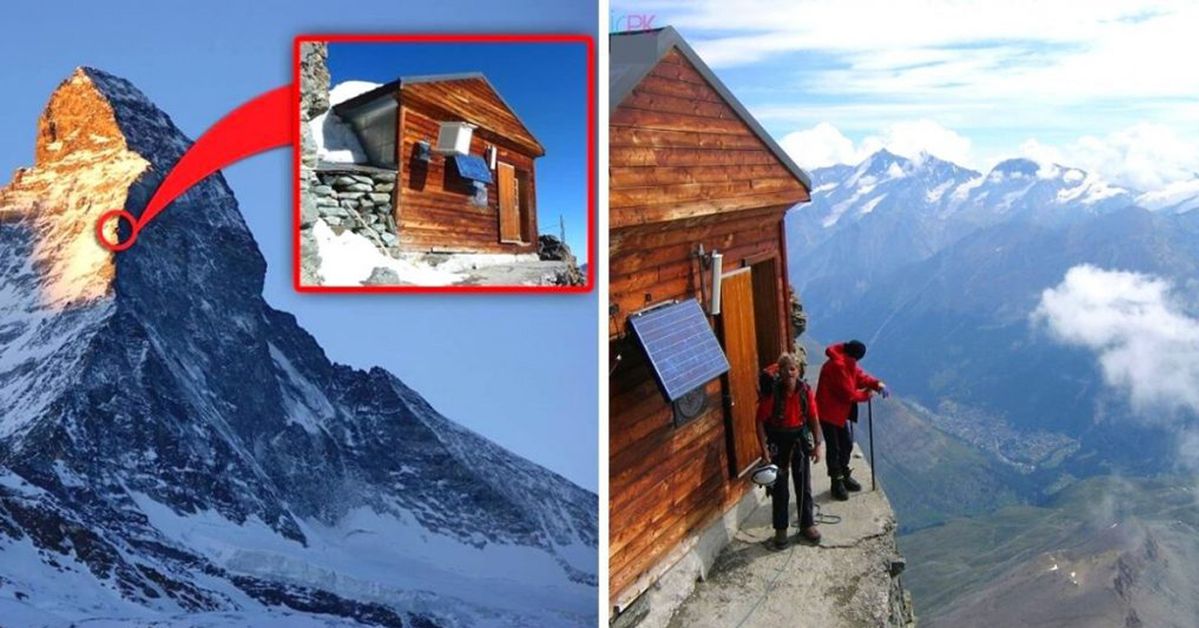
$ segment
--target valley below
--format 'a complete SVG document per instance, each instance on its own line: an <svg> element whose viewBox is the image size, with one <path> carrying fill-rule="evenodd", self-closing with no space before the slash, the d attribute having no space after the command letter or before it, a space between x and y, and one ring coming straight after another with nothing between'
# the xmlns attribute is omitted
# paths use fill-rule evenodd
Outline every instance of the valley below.
<svg viewBox="0 0 1199 628"><path fill-rule="evenodd" d="M964 518L899 537L900 546L911 563L904 580L914 596L923 626L958 626L972 624L971 618L985 617L990 625L1085 626L1190 626L1199 614L1199 602L1192 594L1199 585L1199 506L1195 492L1199 476L1167 476L1151 479L1104 476L1079 481L1040 506L1010 506L978 517Z"/></svg>

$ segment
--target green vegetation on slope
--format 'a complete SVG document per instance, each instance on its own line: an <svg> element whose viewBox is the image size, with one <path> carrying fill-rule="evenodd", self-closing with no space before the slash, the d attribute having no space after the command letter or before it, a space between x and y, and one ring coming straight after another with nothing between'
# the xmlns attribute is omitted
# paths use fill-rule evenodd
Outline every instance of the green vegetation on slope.
<svg viewBox="0 0 1199 628"><path fill-rule="evenodd" d="M1109 617L1116 623L1155 616L1169 625L1173 620L1160 618L1181 606L1171 592L1183 584L1199 581L1199 508L1192 478L1125 479L1099 476L1069 486L1043 506L1017 506L1004 508L992 514L955 520L944 525L901 536L898 543L910 563L903 581L914 597L918 614L934 626L982 608L991 619L1001 611L1009 621L1046 621L1044 615L1081 618L1089 613L1122 613L1123 617ZM1093 568L1091 582L1071 582L1065 592L1078 594L1077 608L1070 608L1070 597L1052 589L1053 582L1063 582L1068 572L1049 583L1038 582L1058 559ZM1156 558L1157 547L1168 547L1174 562ZM1129 556L1151 557L1146 565L1131 561ZM1005 607L995 601L1006 596L1016 600Z"/></svg>

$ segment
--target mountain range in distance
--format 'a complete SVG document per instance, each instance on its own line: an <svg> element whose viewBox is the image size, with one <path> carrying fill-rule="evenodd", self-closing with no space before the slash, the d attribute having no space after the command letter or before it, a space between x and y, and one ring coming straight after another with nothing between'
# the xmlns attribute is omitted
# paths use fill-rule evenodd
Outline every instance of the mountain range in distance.
<svg viewBox="0 0 1199 628"><path fill-rule="evenodd" d="M1158 425L1139 420L1123 391L1106 385L1094 351L1063 344L1036 324L1033 316L1045 290L1060 285L1069 270L1081 266L1140 273L1174 283L1184 308L1199 305L1194 288L1199 286L1199 195L1151 210L1136 205L1148 195L1119 189L1081 171L1061 166L1042 167L1028 160L1008 160L984 176L928 155L913 161L882 150L855 167L841 166L813 170L813 201L787 215L789 277L804 301L812 336L825 340L860 338L871 348L866 365L886 378L906 401L915 403L954 432L980 446L990 433L1041 434L1046 444L1055 442L1069 454L1034 456L1081 477L1115 466L1134 472L1162 471L1170 445ZM1141 449L1118 446L1128 435L1110 427L1121 422L1133 425ZM1024 451L1007 456L1017 466L1030 460Z"/></svg>
<svg viewBox="0 0 1199 628"><path fill-rule="evenodd" d="M1169 286L1167 306L1177 321L1199 320L1199 177L1153 191L1122 189L1080 169L1019 159L1003 161L985 175L926 154L912 160L883 150L856 164L814 169L812 203L790 211L787 220L789 278L801 296L808 319L808 356L828 342L859 338L870 347L863 367L886 380L895 395L873 404L878 475L894 506L909 567L904 577L923 623L948 626L981 621L996 624L1163 626L1190 626L1195 610L1176 594L1199 582L1199 546L1194 542L1195 472L1183 450L1199 419L1187 405L1152 412L1132 402L1129 382L1112 381L1105 373L1112 360L1152 360L1154 355L1115 353L1106 348L1065 343L1037 315L1049 290L1061 290L1072 270L1090 269L1101 278L1123 273ZM1114 503L1119 516L1095 514L1093 505ZM858 423L858 442L866 442L865 425ZM1170 350L1170 342L1147 346ZM1186 348L1185 333L1175 341Z"/></svg>

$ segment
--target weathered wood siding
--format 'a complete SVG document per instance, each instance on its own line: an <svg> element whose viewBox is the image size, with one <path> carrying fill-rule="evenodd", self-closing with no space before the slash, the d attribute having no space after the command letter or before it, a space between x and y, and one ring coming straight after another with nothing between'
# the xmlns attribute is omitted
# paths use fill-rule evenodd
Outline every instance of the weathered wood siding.
<svg viewBox="0 0 1199 628"><path fill-rule="evenodd" d="M397 196L396 217L401 245L408 250L456 250L495 253L524 253L537 251L536 238L525 244L501 244L499 229L499 197L496 171L492 171L493 181L488 187L487 207L477 206L472 203L473 190L467 181L460 178L446 156L434 154L428 164L415 159L416 144L421 141L436 142L440 122L463 119L449 117L443 112L434 113L414 107L404 101L402 108L403 125L399 192ZM518 170L527 172L530 186L535 188L534 161L532 157L500 143L493 134L479 127L473 132L469 154L481 156L488 143L498 147L498 161L511 164ZM536 234L535 189L529 194L531 231Z"/></svg>
<svg viewBox="0 0 1199 628"><path fill-rule="evenodd" d="M449 120L463 120L477 125L486 132L494 135L494 141L511 146L519 152L536 157L544 156L545 150L502 99L483 78L469 78L457 80L411 83L402 85L402 98L404 103L427 112L446 114Z"/></svg>
<svg viewBox="0 0 1199 628"><path fill-rule="evenodd" d="M468 79L403 85L399 97L399 182L395 196L395 215L401 246L408 250L444 250L495 253L528 253L537 251L536 186L534 159L545 151L482 79ZM472 135L469 153L480 157L488 144L498 147L498 161L513 165L529 189L520 191L528 204L523 233L531 236L525 244L502 243L500 239L497 173L493 170L493 183L488 185L488 202L486 208L472 204L473 190L468 181L460 178L446 156L434 154L428 163L415 160L416 144L421 141L436 144L440 122L463 121L478 125Z"/></svg>
<svg viewBox="0 0 1199 628"><path fill-rule="evenodd" d="M710 523L743 496L748 487L744 480L731 479L722 384L719 380L708 384L708 409L702 417L675 429L671 406L659 390L643 352L631 336L625 335L627 315L646 305L671 299L700 298L701 275L707 291L708 274L690 254L696 244L723 252L726 269L738 268L746 258L779 249L782 217L786 207L772 207L729 216L711 216L611 233L611 298L620 308L611 325L611 353L623 357L610 382L609 464L610 468L610 590L613 600L641 576L656 566L675 546ZM779 325L786 325L786 312L781 301L777 305Z"/></svg>
<svg viewBox="0 0 1199 628"><path fill-rule="evenodd" d="M677 51L670 51L610 116L610 228L614 228L765 206L790 205L809 199L807 191L728 104Z"/></svg>
<svg viewBox="0 0 1199 628"><path fill-rule="evenodd" d="M691 537L720 516L749 490L748 480L731 477L728 446L728 421L723 401L724 383L720 379L707 384L708 406L703 416L675 429L671 407L660 392L642 350L626 332L629 313L669 299L700 298L701 275L708 291L708 275L693 255L698 245L723 252L726 271L769 256L784 260L783 214L794 204L808 199L807 191L682 56L672 50L610 116L610 299L618 307L610 326L610 351L623 359L610 379L609 485L610 489L610 603L644 590ZM780 330L788 330L786 303L780 298L775 305ZM781 273L777 294L787 294Z"/></svg>

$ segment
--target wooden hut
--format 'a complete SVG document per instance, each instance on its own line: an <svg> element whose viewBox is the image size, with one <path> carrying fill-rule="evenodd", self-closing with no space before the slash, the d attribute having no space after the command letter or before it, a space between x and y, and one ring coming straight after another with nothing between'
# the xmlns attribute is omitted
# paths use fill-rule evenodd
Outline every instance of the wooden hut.
<svg viewBox="0 0 1199 628"><path fill-rule="evenodd" d="M336 105L332 111L352 126L372 166L395 169L396 183L393 193L394 220L401 249L421 251L496 253L536 253L537 245L535 159L546 151L482 73L452 75L404 77Z"/></svg>
<svg viewBox="0 0 1199 628"><path fill-rule="evenodd" d="M610 603L618 614L677 564L708 565L729 532L757 502L746 475L760 457L754 429L757 373L792 344L783 218L788 209L809 199L810 181L673 28L611 35L610 118L610 345L613 365L610 377ZM663 306L702 310L703 329L665 353L705 343L704 335L714 338L727 361L727 370L684 395L669 394L663 373L673 366L653 356L645 336L636 330L638 318ZM712 315L715 283L719 282L720 315Z"/></svg>

